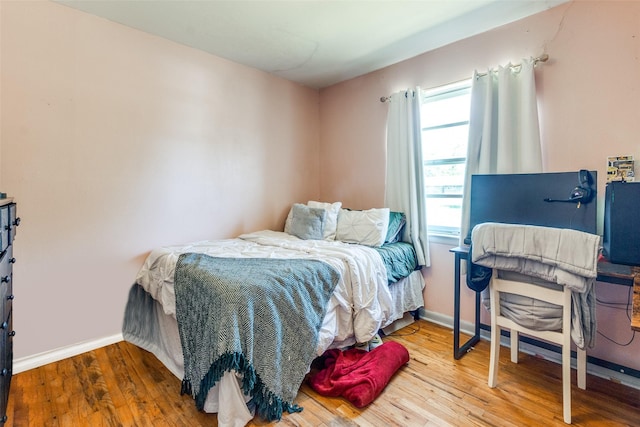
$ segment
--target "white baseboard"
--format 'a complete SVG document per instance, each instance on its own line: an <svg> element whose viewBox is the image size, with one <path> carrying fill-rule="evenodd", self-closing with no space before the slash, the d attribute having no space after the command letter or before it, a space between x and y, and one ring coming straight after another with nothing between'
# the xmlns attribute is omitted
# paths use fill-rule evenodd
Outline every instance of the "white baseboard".
<svg viewBox="0 0 640 427"><path fill-rule="evenodd" d="M590 363L587 363L587 373L640 390L640 379L612 369ZM560 364L562 363L561 354L528 343L520 342L520 351L538 357ZM510 347L510 341L506 336L501 336L501 346ZM490 338L488 331L481 331L481 337L489 342ZM571 360L572 368L576 369L576 361L573 357Z"/></svg>
<svg viewBox="0 0 640 427"><path fill-rule="evenodd" d="M640 389L640 379L630 375L590 363L587 363L587 373L596 376L629 386L636 389ZM559 364L561 363L561 357L558 353L538 347L534 345L520 342L520 351L552 361ZM425 320L445 327L453 329L453 317L422 309L420 312L420 317ZM460 325L460 331L468 335L474 335L474 323L461 320ZM489 331L481 330L480 335L483 340L490 341ZM507 347L511 346L508 338L503 336L501 339L501 345ZM575 368L575 360L572 359L572 363Z"/></svg>
<svg viewBox="0 0 640 427"><path fill-rule="evenodd" d="M448 328L453 329L453 317L440 313L429 311L430 310L421 309L420 314L421 318L428 321ZM474 335L475 328L473 323L467 321L461 320L460 323L460 331L468 335Z"/></svg>
<svg viewBox="0 0 640 427"><path fill-rule="evenodd" d="M120 333L111 336L83 342L49 351L13 360L13 374L15 374L52 363L109 345L122 341L124 336Z"/></svg>

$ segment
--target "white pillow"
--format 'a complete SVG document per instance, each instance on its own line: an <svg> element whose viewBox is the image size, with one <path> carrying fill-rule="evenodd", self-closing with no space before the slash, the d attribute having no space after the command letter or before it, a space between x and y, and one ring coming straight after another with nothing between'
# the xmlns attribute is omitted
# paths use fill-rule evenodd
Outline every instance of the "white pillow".
<svg viewBox="0 0 640 427"><path fill-rule="evenodd" d="M341 209L339 213L337 226L336 239L348 243L355 243L375 247L381 246L384 242L386 237L389 220L390 208L379 208L362 211L353 211Z"/></svg>
<svg viewBox="0 0 640 427"><path fill-rule="evenodd" d="M342 203L341 202L329 203L320 202L314 201L308 201L307 206L314 208L320 208L324 209L327 213L325 220L324 227L323 236L324 240L335 240L337 227L338 217Z"/></svg>

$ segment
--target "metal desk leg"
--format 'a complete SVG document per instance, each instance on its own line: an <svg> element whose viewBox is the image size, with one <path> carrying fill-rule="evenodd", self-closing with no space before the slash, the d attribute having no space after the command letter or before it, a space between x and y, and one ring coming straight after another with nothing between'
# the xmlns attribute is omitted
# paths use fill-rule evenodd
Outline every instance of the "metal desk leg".
<svg viewBox="0 0 640 427"><path fill-rule="evenodd" d="M454 359L458 360L465 354L471 350L473 345L475 345L480 339L480 301L481 293L476 291L475 308L475 326L474 335L460 347L460 278L461 268L460 270L461 260L467 255L460 253L455 253L454 304Z"/></svg>

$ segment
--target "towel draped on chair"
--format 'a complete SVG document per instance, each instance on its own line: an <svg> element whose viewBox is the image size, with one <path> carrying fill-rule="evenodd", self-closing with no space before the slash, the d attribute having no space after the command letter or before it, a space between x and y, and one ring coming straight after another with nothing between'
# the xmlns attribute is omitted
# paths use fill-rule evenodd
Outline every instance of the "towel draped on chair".
<svg viewBox="0 0 640 427"><path fill-rule="evenodd" d="M472 262L481 266L520 273L562 286L566 286L572 290L572 339L581 348L594 347L596 332L595 282L597 275L597 265L600 236L575 230L526 225L495 223L483 223L473 227L471 257Z"/></svg>

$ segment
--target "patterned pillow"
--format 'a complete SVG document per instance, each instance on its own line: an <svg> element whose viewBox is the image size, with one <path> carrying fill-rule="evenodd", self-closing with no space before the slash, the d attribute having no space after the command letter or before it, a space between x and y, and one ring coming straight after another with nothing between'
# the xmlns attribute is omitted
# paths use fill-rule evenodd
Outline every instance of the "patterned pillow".
<svg viewBox="0 0 640 427"><path fill-rule="evenodd" d="M326 210L327 214L325 221L324 227L323 238L326 240L335 240L336 236L337 225L338 217L341 206L341 202L329 203L320 202L314 201L308 201L307 206L314 208L321 208Z"/></svg>
<svg viewBox="0 0 640 427"><path fill-rule="evenodd" d="M355 243L375 247L381 246L384 242L387 232L390 210L386 208L372 209L362 211L353 211L345 209L341 209L338 217L338 222L336 235L336 239L348 243Z"/></svg>
<svg viewBox="0 0 640 427"><path fill-rule="evenodd" d="M323 232L326 215L326 210L319 208L312 208L305 205L296 203L292 207L285 226L285 232L304 240L323 240Z"/></svg>
<svg viewBox="0 0 640 427"><path fill-rule="evenodd" d="M390 213L388 231L385 239L385 243L395 243L401 241L405 225L406 225L406 217L404 213L391 211Z"/></svg>

